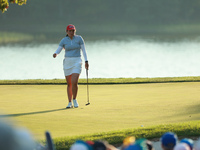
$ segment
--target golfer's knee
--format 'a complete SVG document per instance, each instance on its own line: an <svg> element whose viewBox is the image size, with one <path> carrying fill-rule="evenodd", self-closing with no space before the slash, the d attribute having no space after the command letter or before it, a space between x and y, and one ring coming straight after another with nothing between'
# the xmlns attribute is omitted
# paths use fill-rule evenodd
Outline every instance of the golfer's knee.
<svg viewBox="0 0 200 150"><path fill-rule="evenodd" d="M67 83L67 87L72 87L72 83L70 82L71 83Z"/></svg>
<svg viewBox="0 0 200 150"><path fill-rule="evenodd" d="M72 86L75 86L73 87L78 86L78 82L74 81L73 83L72 81Z"/></svg>

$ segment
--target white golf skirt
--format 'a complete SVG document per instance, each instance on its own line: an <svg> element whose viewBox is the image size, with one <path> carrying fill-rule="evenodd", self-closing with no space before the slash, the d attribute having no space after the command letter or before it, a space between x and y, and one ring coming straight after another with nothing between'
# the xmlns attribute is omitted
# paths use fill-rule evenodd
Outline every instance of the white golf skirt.
<svg viewBox="0 0 200 150"><path fill-rule="evenodd" d="M65 57L63 61L63 65L64 75L67 76L72 75L70 74L76 73L80 74L82 69L82 61L81 57Z"/></svg>

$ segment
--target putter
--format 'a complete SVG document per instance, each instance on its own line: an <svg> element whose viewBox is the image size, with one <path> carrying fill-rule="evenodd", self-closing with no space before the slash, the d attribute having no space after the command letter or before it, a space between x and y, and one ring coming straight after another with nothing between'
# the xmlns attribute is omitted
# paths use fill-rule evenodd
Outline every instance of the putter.
<svg viewBox="0 0 200 150"><path fill-rule="evenodd" d="M47 150L55 150L53 143L53 141L49 132L47 130L45 133L47 145Z"/></svg>
<svg viewBox="0 0 200 150"><path fill-rule="evenodd" d="M88 104L87 102L86 106L89 105L90 105L89 99L89 95L88 82L88 70L86 69L87 82L87 98L88 102L87 100Z"/></svg>

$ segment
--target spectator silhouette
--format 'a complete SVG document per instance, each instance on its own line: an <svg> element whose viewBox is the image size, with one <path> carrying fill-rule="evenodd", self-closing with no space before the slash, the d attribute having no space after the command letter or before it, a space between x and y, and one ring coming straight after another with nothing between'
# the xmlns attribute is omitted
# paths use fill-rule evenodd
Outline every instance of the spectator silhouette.
<svg viewBox="0 0 200 150"><path fill-rule="evenodd" d="M24 129L20 129L14 128L14 126L6 120L0 119L0 150L33 150L33 149L36 145L36 144L33 139L31 135L28 131Z"/></svg>
<svg viewBox="0 0 200 150"><path fill-rule="evenodd" d="M185 138L181 140L180 143L184 143L188 145L190 148L190 150L193 150L194 141L191 139Z"/></svg>
<svg viewBox="0 0 200 150"><path fill-rule="evenodd" d="M162 135L161 140L161 146L163 150L173 150L173 149L177 143L178 139L176 134L172 132L166 132L166 133Z"/></svg>

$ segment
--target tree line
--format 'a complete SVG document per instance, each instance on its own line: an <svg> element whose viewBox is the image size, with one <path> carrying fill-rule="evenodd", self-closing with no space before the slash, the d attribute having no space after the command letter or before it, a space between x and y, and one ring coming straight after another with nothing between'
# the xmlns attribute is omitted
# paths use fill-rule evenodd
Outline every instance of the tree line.
<svg viewBox="0 0 200 150"><path fill-rule="evenodd" d="M43 0L45 1L37 0L28 0L27 5L21 6L23 7L10 6L9 11L5 13L0 15L0 19L5 19L20 20L24 19L29 20L43 20L45 21L51 19L52 21L57 20L63 19L63 20L67 19L71 21L88 22L107 22L111 21L116 22L131 22L137 24L151 24L160 23L158 24L166 23L195 22L199 22L200 20L199 16L200 12L200 0L175 0L171 1L161 0L123 0L125 1L117 0L57 0L59 1L51 0Z"/></svg>
<svg viewBox="0 0 200 150"><path fill-rule="evenodd" d="M112 34L110 33L116 34L121 30L127 30L126 33L132 32L136 34L154 32L157 26L177 25L186 24L200 24L200 18L199 16L200 12L200 0L122 0L56 0L27 0L26 5L21 6L10 4L8 11L4 13L0 13L0 30L7 31L11 31L26 32L46 34L53 34L54 37L56 33L59 36L64 30L67 24L71 23L76 25L79 27L80 31L89 34ZM124 31L120 31L122 33Z"/></svg>

